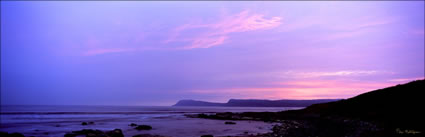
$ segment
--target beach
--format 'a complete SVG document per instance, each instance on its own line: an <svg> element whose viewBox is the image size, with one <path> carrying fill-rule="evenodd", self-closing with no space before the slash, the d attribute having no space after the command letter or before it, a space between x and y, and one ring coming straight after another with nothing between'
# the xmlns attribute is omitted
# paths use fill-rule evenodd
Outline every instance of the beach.
<svg viewBox="0 0 425 137"><path fill-rule="evenodd" d="M45 137L52 137L63 136L67 133L84 129L95 129L105 131L116 129L121 129L125 136L132 136L142 134L148 134L172 137L198 137L203 135L226 136L239 136L271 132L271 128L278 123L270 123L259 121L242 120L234 121L237 124L225 124L226 120L218 120L195 118L191 118L184 115L204 113L231 112L276 112L284 110L297 109L301 108L250 107L149 107L127 106L2 106L1 119L1 126L0 131L12 133L13 132L19 132L26 136ZM148 125L153 128L150 130L137 130L130 126L131 123L142 125ZM83 126L83 122L89 123Z"/></svg>

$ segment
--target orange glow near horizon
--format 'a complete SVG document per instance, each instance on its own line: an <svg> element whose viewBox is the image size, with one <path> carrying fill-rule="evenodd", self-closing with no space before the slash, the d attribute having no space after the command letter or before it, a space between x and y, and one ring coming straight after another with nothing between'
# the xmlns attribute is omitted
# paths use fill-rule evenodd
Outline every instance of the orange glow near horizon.
<svg viewBox="0 0 425 137"><path fill-rule="evenodd" d="M211 93L215 93L226 94L234 96L240 95L239 96L240 99L269 99L273 100L286 99L344 99L353 97L363 93L375 90L389 87L393 86L414 80L422 79L424 78L408 78L404 79L394 79L383 82L366 82L362 81L340 80L303 80L283 82L275 82L271 83L272 87L268 87L236 88L220 89L200 90L194 90L190 92L204 94Z"/></svg>

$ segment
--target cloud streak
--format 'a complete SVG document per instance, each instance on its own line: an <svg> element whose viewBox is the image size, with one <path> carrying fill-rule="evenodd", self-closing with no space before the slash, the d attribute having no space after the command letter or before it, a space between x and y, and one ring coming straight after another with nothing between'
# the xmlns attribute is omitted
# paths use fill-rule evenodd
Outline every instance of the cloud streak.
<svg viewBox="0 0 425 137"><path fill-rule="evenodd" d="M374 70L343 70L339 71L333 71L315 72L307 72L291 71L287 71L277 75L280 75L281 77L296 78L309 78L328 77L339 77L358 76L364 76L375 75L383 72L378 71Z"/></svg>
<svg viewBox="0 0 425 137"><path fill-rule="evenodd" d="M191 91L192 93L205 94L224 94L230 96L227 98L255 98L262 99L260 98L277 99L317 99L340 98L349 98L365 92L378 89L383 88L394 85L394 82L371 82L348 80L294 80L292 81L280 82L272 83L274 86L266 87L236 88L219 89L201 90L195 90Z"/></svg>
<svg viewBox="0 0 425 137"><path fill-rule="evenodd" d="M283 99L316 99L339 98L349 98L366 92L391 86L412 80L422 78L393 79L378 81L365 81L360 79L356 80L359 77L369 77L382 74L393 74L393 72L370 70L342 70L340 71L328 71L306 72L294 71L278 72L256 75L250 79L265 77L276 77L277 79L254 86L235 87L212 89L191 90L190 93L201 94L215 94L224 95L228 98L245 98L247 99L252 98Z"/></svg>
<svg viewBox="0 0 425 137"><path fill-rule="evenodd" d="M278 17L265 18L263 14L253 14L246 10L234 15L227 16L215 22L211 23L191 23L185 24L174 29L174 30L168 39L164 41L164 43L179 42L185 42L190 44L183 46L183 49L206 48L214 47L222 44L231 37L229 35L233 33L244 32L259 30L265 30L277 27L281 24L282 18ZM195 36L186 37L186 36L191 34Z"/></svg>
<svg viewBox="0 0 425 137"><path fill-rule="evenodd" d="M408 82L412 81L417 80L425 79L425 77L416 77L412 78L402 78L392 79L388 81L395 82Z"/></svg>

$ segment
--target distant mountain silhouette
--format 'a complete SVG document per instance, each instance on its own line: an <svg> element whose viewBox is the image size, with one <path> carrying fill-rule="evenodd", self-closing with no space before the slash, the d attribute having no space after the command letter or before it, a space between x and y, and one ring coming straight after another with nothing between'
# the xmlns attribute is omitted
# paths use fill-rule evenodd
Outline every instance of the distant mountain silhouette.
<svg viewBox="0 0 425 137"><path fill-rule="evenodd" d="M177 102L174 106L212 106L233 107L305 107L309 106L313 104L331 102L341 100L339 99L327 99L307 100L267 100L247 99L231 99L226 103L215 103L202 101L192 100L181 100Z"/></svg>
<svg viewBox="0 0 425 137"><path fill-rule="evenodd" d="M422 105L425 104L425 80L418 80L406 84L394 86L382 89L371 91L348 99L325 103L315 104L299 110L292 110L277 112L254 112L232 113L228 112L224 113L208 114L199 114L194 117L227 120L259 120L277 122L282 122L282 125L273 127L273 132L263 136L276 136L274 135L293 137L305 137L309 136L320 137L423 137L425 130L425 112Z"/></svg>
<svg viewBox="0 0 425 137"><path fill-rule="evenodd" d="M172 106L223 106L226 104L224 103L215 103L202 101L192 100L182 100L178 101L175 105Z"/></svg>

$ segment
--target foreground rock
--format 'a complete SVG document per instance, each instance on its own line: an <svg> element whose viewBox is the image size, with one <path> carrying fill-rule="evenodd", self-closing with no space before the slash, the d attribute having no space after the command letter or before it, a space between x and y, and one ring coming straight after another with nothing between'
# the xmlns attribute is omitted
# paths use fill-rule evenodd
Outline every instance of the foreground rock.
<svg viewBox="0 0 425 137"><path fill-rule="evenodd" d="M228 121L226 122L225 123L225 124L229 124L233 125L237 123L229 121Z"/></svg>
<svg viewBox="0 0 425 137"><path fill-rule="evenodd" d="M134 127L138 125L134 123L133 124L132 122L129 126Z"/></svg>
<svg viewBox="0 0 425 137"><path fill-rule="evenodd" d="M87 137L124 137L123 133L121 129L115 129L111 131L107 131L105 132L100 130L86 129L82 129L84 130L76 131L72 131L72 133L68 133L63 136L66 137L74 137L84 135Z"/></svg>
<svg viewBox="0 0 425 137"><path fill-rule="evenodd" d="M25 137L23 134L19 133L10 133L10 134L6 132L0 132L0 137Z"/></svg>
<svg viewBox="0 0 425 137"><path fill-rule="evenodd" d="M95 123L93 122L82 122L81 125L93 125Z"/></svg>
<svg viewBox="0 0 425 137"><path fill-rule="evenodd" d="M141 130L150 130L153 128L151 126L147 125L140 125L138 126L134 129Z"/></svg>

